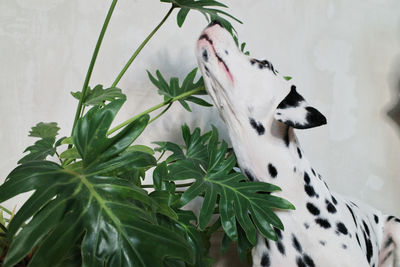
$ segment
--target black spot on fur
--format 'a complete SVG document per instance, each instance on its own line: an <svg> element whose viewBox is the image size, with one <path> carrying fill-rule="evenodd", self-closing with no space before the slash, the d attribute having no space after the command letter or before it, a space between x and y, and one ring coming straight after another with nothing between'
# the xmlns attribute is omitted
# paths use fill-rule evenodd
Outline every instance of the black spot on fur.
<svg viewBox="0 0 400 267"><path fill-rule="evenodd" d="M323 246L327 245L326 244L326 241L320 240L319 243Z"/></svg>
<svg viewBox="0 0 400 267"><path fill-rule="evenodd" d="M333 196L331 196L332 200L332 201L336 206L337 202L337 201L335 197Z"/></svg>
<svg viewBox="0 0 400 267"><path fill-rule="evenodd" d="M370 234L369 227L368 226L363 219L362 221L364 229L366 232L369 238Z"/></svg>
<svg viewBox="0 0 400 267"><path fill-rule="evenodd" d="M360 241L357 233L356 234L356 238L359 245L361 247Z"/></svg>
<svg viewBox="0 0 400 267"><path fill-rule="evenodd" d="M304 180L307 185L310 183L310 178L307 172L305 172L304 175Z"/></svg>
<svg viewBox="0 0 400 267"><path fill-rule="evenodd" d="M396 217L392 216L388 216L387 221L389 221L394 218Z"/></svg>
<svg viewBox="0 0 400 267"><path fill-rule="evenodd" d="M265 129L263 125L259 122L257 122L252 118L250 118L250 123L253 128L257 131L258 135L263 135L265 133Z"/></svg>
<svg viewBox="0 0 400 267"><path fill-rule="evenodd" d="M376 222L378 225L379 221L379 217L376 215L374 215L375 224Z"/></svg>
<svg viewBox="0 0 400 267"><path fill-rule="evenodd" d="M326 201L327 205L327 209L329 213L335 213L337 212L336 208L332 203L327 200Z"/></svg>
<svg viewBox="0 0 400 267"><path fill-rule="evenodd" d="M363 234L366 247L366 256L369 263L370 263L373 252L372 244L369 238L367 237L365 232L363 230Z"/></svg>
<svg viewBox="0 0 400 267"><path fill-rule="evenodd" d="M282 234L280 229L276 228L274 228L274 230L278 238L278 240L281 240L282 238Z"/></svg>
<svg viewBox="0 0 400 267"><path fill-rule="evenodd" d="M347 249L347 245L346 244L342 244L342 248L345 249Z"/></svg>
<svg viewBox="0 0 400 267"><path fill-rule="evenodd" d="M206 49L204 49L202 55L203 60L206 62L208 62L208 53Z"/></svg>
<svg viewBox="0 0 400 267"><path fill-rule="evenodd" d="M315 267L315 265L311 257L306 254L304 254L303 258L304 262L308 265L307 266L311 267Z"/></svg>
<svg viewBox="0 0 400 267"><path fill-rule="evenodd" d="M347 204L346 205L351 214L356 227L357 227L357 222L354 214L351 207Z"/></svg>
<svg viewBox="0 0 400 267"><path fill-rule="evenodd" d="M314 205L313 204L308 202L306 205L307 208L309 212L315 216L316 216L320 214L320 210Z"/></svg>
<svg viewBox="0 0 400 267"><path fill-rule="evenodd" d="M277 244L277 248L282 255L285 255L285 248L282 242L280 241L278 241Z"/></svg>
<svg viewBox="0 0 400 267"><path fill-rule="evenodd" d="M270 259L268 254L265 251L262 256L261 261L260 263L262 267L269 267L271 263L270 264Z"/></svg>
<svg viewBox="0 0 400 267"><path fill-rule="evenodd" d="M382 261L382 264L392 255L393 251L389 251Z"/></svg>
<svg viewBox="0 0 400 267"><path fill-rule="evenodd" d="M330 228L331 226L331 225L327 219L322 218L319 218L315 219L315 222L322 227L326 229Z"/></svg>
<svg viewBox="0 0 400 267"><path fill-rule="evenodd" d="M304 189L308 196L312 197L316 196L318 199L318 196L315 191L313 187L314 186L309 185L305 185Z"/></svg>
<svg viewBox="0 0 400 267"><path fill-rule="evenodd" d="M308 223L304 223L304 227L307 229L309 229L310 225Z"/></svg>
<svg viewBox="0 0 400 267"><path fill-rule="evenodd" d="M337 228L337 231L345 235L349 234L348 233L348 231L345 225L341 222L340 222L336 224Z"/></svg>
<svg viewBox="0 0 400 267"><path fill-rule="evenodd" d="M301 148L297 147L297 152L300 159L302 158L302 154L300 149Z"/></svg>
<svg viewBox="0 0 400 267"><path fill-rule="evenodd" d="M248 169L245 169L244 172L246 176L247 176L250 181L255 181L255 178L252 174Z"/></svg>
<svg viewBox="0 0 400 267"><path fill-rule="evenodd" d="M301 253L302 252L302 248L295 235L293 233L292 236L292 242L293 246L297 251Z"/></svg>
<svg viewBox="0 0 400 267"><path fill-rule="evenodd" d="M283 138L285 143L288 148L290 143L289 132L289 126L287 126L285 131L284 138Z"/></svg>
<svg viewBox="0 0 400 267"><path fill-rule="evenodd" d="M268 250L270 249L269 242L270 241L266 238L264 238L265 244Z"/></svg>
<svg viewBox="0 0 400 267"><path fill-rule="evenodd" d="M270 163L268 165L268 171L269 173L272 178L276 178L278 173L275 167Z"/></svg>
<svg viewBox="0 0 400 267"><path fill-rule="evenodd" d="M296 263L298 267L307 267L307 266L301 257L297 257L296 259Z"/></svg>
<svg viewBox="0 0 400 267"><path fill-rule="evenodd" d="M311 170L314 176L316 176L316 175L315 171L312 167Z"/></svg>

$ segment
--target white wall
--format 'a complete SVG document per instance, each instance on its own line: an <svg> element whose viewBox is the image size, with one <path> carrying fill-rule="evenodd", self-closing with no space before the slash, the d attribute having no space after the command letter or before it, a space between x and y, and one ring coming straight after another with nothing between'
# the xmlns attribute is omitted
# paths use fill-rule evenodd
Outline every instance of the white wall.
<svg viewBox="0 0 400 267"><path fill-rule="evenodd" d="M391 109L399 124L400 56L400 0L347 0L323 1L277 0L261 1L235 0L228 3L230 12L242 20L244 25L235 24L242 41L246 41L253 57L270 59L281 72L294 77L299 90L309 102L320 109L328 118L328 126L298 133L303 147L314 166L323 174L331 188L339 192L359 198L387 212L400 215L400 178L400 127L387 114ZM77 102L70 96L69 91L80 91L93 49L110 1L100 0L0 0L0 124L0 181L4 180L22 156L23 149L35 141L27 136L30 127L41 121L56 121L62 129L61 135L69 135ZM128 96L128 102L118 116L118 123L161 101L144 70L160 69L164 74L182 77L195 67L194 44L200 32L207 24L202 15L192 12L181 30L176 25L175 13L140 55L119 85ZM154 0L120 0L107 32L93 75L91 84L110 85L120 69L138 45L167 11L169 6ZM149 127L140 141L146 144L156 140L179 141L180 125L186 123L208 129L212 123L219 127L223 137L228 138L225 129L214 108L208 109L194 106L192 115L176 105L167 115ZM6 203L9 208L22 205L19 199Z"/></svg>

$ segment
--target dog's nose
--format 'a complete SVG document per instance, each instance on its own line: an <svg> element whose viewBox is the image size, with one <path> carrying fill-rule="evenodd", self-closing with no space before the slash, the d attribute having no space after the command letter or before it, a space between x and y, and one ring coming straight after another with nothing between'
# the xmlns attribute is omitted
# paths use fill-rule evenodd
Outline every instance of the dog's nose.
<svg viewBox="0 0 400 267"><path fill-rule="evenodd" d="M207 27L207 28L211 27L215 25L219 25L220 27L224 28L224 27L221 22L217 20L213 20Z"/></svg>

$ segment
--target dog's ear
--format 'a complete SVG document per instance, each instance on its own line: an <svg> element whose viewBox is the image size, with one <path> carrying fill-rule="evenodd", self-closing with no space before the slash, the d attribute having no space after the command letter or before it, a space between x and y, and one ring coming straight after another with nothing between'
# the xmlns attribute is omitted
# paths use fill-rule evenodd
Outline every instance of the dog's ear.
<svg viewBox="0 0 400 267"><path fill-rule="evenodd" d="M321 114L318 110L313 107L309 106L305 99L296 91L296 86L292 85L290 92L280 103L277 107L274 115L275 119L284 123L292 127L299 129L306 129L323 125L327 123L325 116Z"/></svg>

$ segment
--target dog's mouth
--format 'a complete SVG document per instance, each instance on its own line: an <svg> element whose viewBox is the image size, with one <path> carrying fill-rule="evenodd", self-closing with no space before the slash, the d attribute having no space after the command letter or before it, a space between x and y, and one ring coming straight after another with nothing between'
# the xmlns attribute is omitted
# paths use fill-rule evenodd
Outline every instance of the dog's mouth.
<svg viewBox="0 0 400 267"><path fill-rule="evenodd" d="M200 43L203 39L204 40L209 44L208 47L203 47L202 49L201 56L202 60L206 63L209 61L210 57L210 53L214 53L213 54L216 58L218 62L218 65L221 65L230 81L233 83L234 80L232 75L227 64L226 63L219 54L216 50L212 41L207 34L202 34L199 39ZM209 47L211 49L206 49Z"/></svg>

